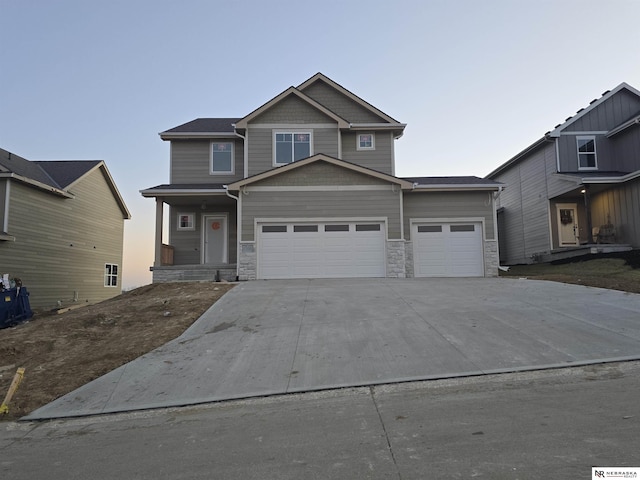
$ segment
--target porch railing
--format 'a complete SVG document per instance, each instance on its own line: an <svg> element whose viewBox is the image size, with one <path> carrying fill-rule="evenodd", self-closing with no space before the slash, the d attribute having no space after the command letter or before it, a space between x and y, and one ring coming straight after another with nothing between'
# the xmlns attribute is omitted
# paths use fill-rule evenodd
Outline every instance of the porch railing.
<svg viewBox="0 0 640 480"><path fill-rule="evenodd" d="M161 266L169 266L174 265L174 247L166 244L162 244L161 255Z"/></svg>

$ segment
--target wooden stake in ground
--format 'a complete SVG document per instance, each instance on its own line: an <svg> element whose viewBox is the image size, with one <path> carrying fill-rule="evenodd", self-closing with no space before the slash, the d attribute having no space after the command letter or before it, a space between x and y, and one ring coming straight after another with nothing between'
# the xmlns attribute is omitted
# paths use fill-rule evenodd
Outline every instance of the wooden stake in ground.
<svg viewBox="0 0 640 480"><path fill-rule="evenodd" d="M8 413L9 409L8 406L23 377L24 376L25 368L20 367L17 371L10 386L6 396L3 402L0 406L0 414Z"/></svg>

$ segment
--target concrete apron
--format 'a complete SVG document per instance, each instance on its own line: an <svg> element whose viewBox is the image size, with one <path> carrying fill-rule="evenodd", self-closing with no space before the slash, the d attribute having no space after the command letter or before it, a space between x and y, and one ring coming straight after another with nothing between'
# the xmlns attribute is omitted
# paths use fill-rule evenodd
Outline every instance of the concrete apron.
<svg viewBox="0 0 640 480"><path fill-rule="evenodd" d="M180 337L31 413L23 419L32 420L81 416L202 403L259 396L347 387L562 367L640 358L640 295L552 282L511 279L454 279L330 279L246 282L238 285L213 306Z"/></svg>

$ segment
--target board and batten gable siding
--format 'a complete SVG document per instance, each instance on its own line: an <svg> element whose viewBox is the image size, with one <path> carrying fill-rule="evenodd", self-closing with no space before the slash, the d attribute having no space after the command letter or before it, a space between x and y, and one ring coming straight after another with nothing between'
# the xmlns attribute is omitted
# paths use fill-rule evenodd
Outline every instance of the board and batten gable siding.
<svg viewBox="0 0 640 480"><path fill-rule="evenodd" d="M394 158L393 154L394 144L393 135L391 132L380 131L376 132L365 132L368 133L373 133L375 136L374 142L375 150L357 150L357 132L346 132L342 133L342 159L346 161L379 171L390 175L394 175Z"/></svg>
<svg viewBox="0 0 640 480"><path fill-rule="evenodd" d="M613 152L615 171L626 172L631 172L640 170L640 126L637 125L622 132L611 138L613 146Z"/></svg>
<svg viewBox="0 0 640 480"><path fill-rule="evenodd" d="M301 91L308 96L351 123L386 123L386 121L361 105L347 97L322 81L317 81Z"/></svg>
<svg viewBox="0 0 640 480"><path fill-rule="evenodd" d="M560 159L560 172L579 172L577 144L577 136L595 136L597 166L598 170L605 171L614 171L618 170L616 161L613 154L613 144L611 140L604 135L591 135L579 133L575 135L563 135L558 138L558 148Z"/></svg>
<svg viewBox="0 0 640 480"><path fill-rule="evenodd" d="M234 142L234 175L214 175L210 173L211 165L211 139L190 139L188 140L171 140L171 157L170 182L174 184L223 183L230 183L243 178L244 168L244 149L242 141L235 139L219 139L220 142Z"/></svg>
<svg viewBox="0 0 640 480"><path fill-rule="evenodd" d="M228 264L235 264L237 257L237 212L235 205L231 206L227 205L215 206L209 200L207 210L201 210L201 204L178 206L170 206L169 211L169 244L174 248L173 255L174 265L198 265L202 263L202 254L203 216L222 214L227 214L227 234ZM180 213L189 214L194 214L195 230L177 230L178 217Z"/></svg>
<svg viewBox="0 0 640 480"><path fill-rule="evenodd" d="M630 244L633 248L640 248L640 179L637 179L593 195L591 201L592 225L595 227L609 223L613 224L616 230L616 243Z"/></svg>
<svg viewBox="0 0 640 480"><path fill-rule="evenodd" d="M610 98L563 129L564 132L608 131L628 120L640 112L640 98L634 94L624 89L622 89Z"/></svg>
<svg viewBox="0 0 640 480"><path fill-rule="evenodd" d="M98 169L89 173L69 190L76 197L72 199L59 197L12 180L10 190L9 233L15 237L15 242L0 242L0 263L4 273L21 278L30 293L30 302L33 307L55 307L58 301L68 304L77 298L77 304L94 303L120 294L123 268L123 243L124 215L113 194L102 171ZM105 266L108 262L118 265L118 287L104 287Z"/></svg>
<svg viewBox="0 0 640 480"><path fill-rule="evenodd" d="M338 137L339 133L337 127L333 128L305 128L303 124L294 129L288 128L262 128L259 124L255 126L250 124L248 130L249 160L248 158L249 177L270 170L274 167L274 132L280 130L286 131L289 130L312 131L313 150L311 154L317 154L321 153L338 158Z"/></svg>
<svg viewBox="0 0 640 480"><path fill-rule="evenodd" d="M493 192L433 192L411 191L404 194L404 231L406 240L411 240L411 232L410 223L411 219L426 219L431 218L450 219L476 217L484 219L484 239L489 240L495 240L494 215L492 198Z"/></svg>
<svg viewBox="0 0 640 480"><path fill-rule="evenodd" d="M242 221L242 241L248 242L255 241L254 222L256 218L326 219L355 218L386 218L388 227L388 239L400 239L400 193L392 191L390 185L388 190L308 191L287 191L271 192L251 191L246 194L241 193L243 210Z"/></svg>

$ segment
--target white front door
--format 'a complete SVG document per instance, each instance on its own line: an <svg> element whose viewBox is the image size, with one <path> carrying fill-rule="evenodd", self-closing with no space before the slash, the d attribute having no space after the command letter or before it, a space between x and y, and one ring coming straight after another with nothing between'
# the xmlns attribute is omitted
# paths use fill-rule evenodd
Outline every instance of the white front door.
<svg viewBox="0 0 640 480"><path fill-rule="evenodd" d="M227 220L226 216L213 216L207 215L203 217L203 263L208 264L223 264L228 262L227 253Z"/></svg>
<svg viewBox="0 0 640 480"><path fill-rule="evenodd" d="M579 229L577 221L577 204L556 204L558 225L559 246L579 245Z"/></svg>

